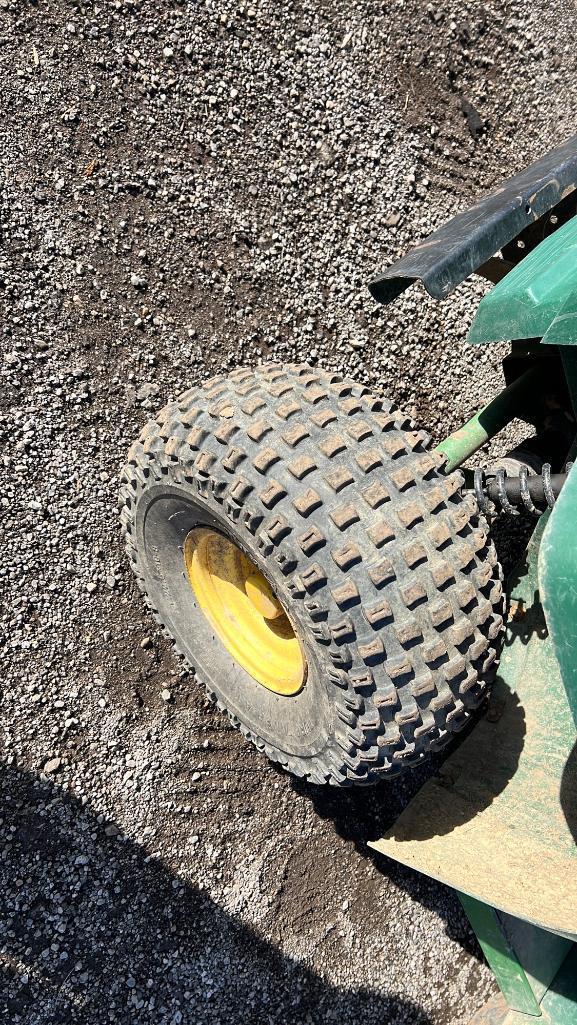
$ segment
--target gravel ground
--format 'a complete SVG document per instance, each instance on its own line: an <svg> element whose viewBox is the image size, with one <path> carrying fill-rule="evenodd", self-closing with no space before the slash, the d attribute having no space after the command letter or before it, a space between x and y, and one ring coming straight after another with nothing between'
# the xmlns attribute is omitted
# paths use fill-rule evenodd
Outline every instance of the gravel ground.
<svg viewBox="0 0 577 1025"><path fill-rule="evenodd" d="M211 707L172 653L141 605L120 544L115 497L125 450L150 414L193 382L242 363L307 359L377 384L438 436L471 412L501 381L499 349L466 351L463 339L481 284L465 284L448 304L438 306L413 289L392 310L375 309L364 283L374 272L480 192L573 131L577 56L571 7L512 1L324 0L239 6L229 2L0 0L2 247L0 254L3 343L0 431L2 442L0 594L3 691L0 1013L9 1024L215 1022L378 1025L463 1025L494 987L452 893L368 852L366 842L386 829L420 782L417 778L356 795L303 787L265 763Z"/></svg>

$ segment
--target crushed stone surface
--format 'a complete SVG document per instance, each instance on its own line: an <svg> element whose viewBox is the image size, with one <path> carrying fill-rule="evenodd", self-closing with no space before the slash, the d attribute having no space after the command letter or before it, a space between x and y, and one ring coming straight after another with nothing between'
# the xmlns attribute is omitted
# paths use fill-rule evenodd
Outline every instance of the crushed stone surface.
<svg viewBox="0 0 577 1025"><path fill-rule="evenodd" d="M482 193L571 133L577 79L574 5L459 0L317 0L185 3L174 0L0 0L1 363L0 408L0 645L3 691L0 825L0 1019L12 1025L254 1023L381 1025L464 1025L495 987L453 893L371 853L366 845L392 823L424 776L354 794L306 787L270 767L212 707L141 605L121 545L116 505L118 480L127 447L153 412L201 378L257 361L301 361L340 370L389 394L438 439L472 413L501 383L502 346L468 351L463 340L483 284L467 283L445 304L436 304L415 287L390 309L376 308L365 285L372 274Z"/></svg>

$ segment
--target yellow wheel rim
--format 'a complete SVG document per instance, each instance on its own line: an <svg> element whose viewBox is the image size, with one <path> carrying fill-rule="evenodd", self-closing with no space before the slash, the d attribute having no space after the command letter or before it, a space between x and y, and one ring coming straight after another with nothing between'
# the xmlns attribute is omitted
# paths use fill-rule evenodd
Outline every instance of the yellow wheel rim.
<svg viewBox="0 0 577 1025"><path fill-rule="evenodd" d="M227 537L209 528L194 528L187 536L184 547L184 558L189 581L199 605L221 642L232 656L257 682L277 694L295 695L305 682L306 666L299 641L284 609L265 578L247 556Z"/></svg>

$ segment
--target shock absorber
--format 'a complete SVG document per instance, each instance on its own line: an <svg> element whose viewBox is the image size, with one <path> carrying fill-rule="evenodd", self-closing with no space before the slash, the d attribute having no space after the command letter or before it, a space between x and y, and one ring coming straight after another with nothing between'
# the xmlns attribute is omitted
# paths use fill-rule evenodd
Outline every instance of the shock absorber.
<svg viewBox="0 0 577 1025"><path fill-rule="evenodd" d="M504 468L498 468L493 474L478 468L474 472L474 492L480 508L484 513L490 513L496 510L516 515L520 507L532 515L539 516L548 508L552 509L567 479L572 463L568 463L564 473L552 474L550 464L544 463L540 473L529 474L529 466L520 466L519 476L508 476Z"/></svg>

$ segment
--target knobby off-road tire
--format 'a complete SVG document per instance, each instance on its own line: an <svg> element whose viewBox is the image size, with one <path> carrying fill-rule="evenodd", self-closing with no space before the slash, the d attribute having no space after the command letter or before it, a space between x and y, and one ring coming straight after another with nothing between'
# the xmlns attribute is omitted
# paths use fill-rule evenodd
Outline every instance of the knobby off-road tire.
<svg viewBox="0 0 577 1025"><path fill-rule="evenodd" d="M348 785L392 777L442 747L482 702L495 669L502 608L501 572L486 526L472 497L461 495L462 475L442 476L439 457L427 451L428 438L390 402L341 377L302 366L269 365L253 371L241 369L191 389L161 411L132 446L122 478L121 515L129 556L141 589L156 616L206 686L209 694L258 749L296 774L317 783ZM269 692L238 665L215 635L197 603L184 568L183 539L198 524L215 528L231 537L265 575L291 619L307 661L307 680L299 694L288 697Z"/></svg>

